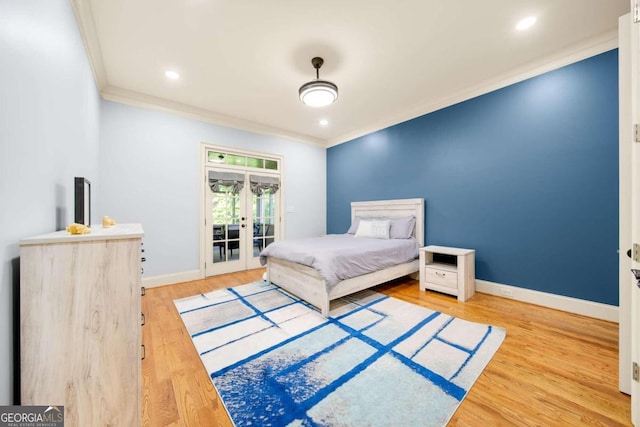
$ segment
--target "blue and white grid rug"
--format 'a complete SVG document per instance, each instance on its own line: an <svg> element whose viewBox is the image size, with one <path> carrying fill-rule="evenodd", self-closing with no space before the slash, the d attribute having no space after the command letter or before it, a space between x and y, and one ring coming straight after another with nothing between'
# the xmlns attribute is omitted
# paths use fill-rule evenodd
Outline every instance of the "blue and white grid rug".
<svg viewBox="0 0 640 427"><path fill-rule="evenodd" d="M195 347L235 426L445 426L505 337L505 329L462 320L371 291L363 291L333 302L328 319L304 302L273 285L262 281L176 300L175 304L192 339Z"/></svg>

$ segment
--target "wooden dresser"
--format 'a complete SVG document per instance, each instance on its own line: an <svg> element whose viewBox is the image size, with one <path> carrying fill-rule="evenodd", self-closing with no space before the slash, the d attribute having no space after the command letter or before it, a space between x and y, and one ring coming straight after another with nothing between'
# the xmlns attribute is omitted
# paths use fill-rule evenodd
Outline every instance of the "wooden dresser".
<svg viewBox="0 0 640 427"><path fill-rule="evenodd" d="M141 309L141 240L144 233L140 224L119 224L109 228L93 226L89 235L70 235L65 230L24 239L20 243L20 343L21 405L64 405L66 426L137 426L141 424Z"/></svg>

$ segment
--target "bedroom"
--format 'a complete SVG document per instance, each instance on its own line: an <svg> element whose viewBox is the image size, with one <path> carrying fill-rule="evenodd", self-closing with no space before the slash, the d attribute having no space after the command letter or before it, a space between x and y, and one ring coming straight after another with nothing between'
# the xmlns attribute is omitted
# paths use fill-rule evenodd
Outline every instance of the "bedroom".
<svg viewBox="0 0 640 427"><path fill-rule="evenodd" d="M617 101L617 55L615 43L560 70L476 99L327 149L282 138L215 125L172 114L140 108L100 98L70 5L58 0L44 5L38 2L21 2L22 6L3 4L13 10L11 22L2 21L3 58L11 58L9 65L3 62L2 105L3 127L1 200L10 209L2 209L2 260L0 300L4 301L1 339L0 403L12 402L14 345L12 301L15 297L15 266L20 238L60 228L71 222L72 176L91 176L96 183L96 212L124 222L143 222L149 259L145 276L176 282L196 278L199 271L198 224L191 220L198 212L198 151L203 141L254 151L287 155L287 206L295 209L286 215L287 238L346 230L349 203L355 197L361 200L414 197L415 188L424 188L427 240L473 246L483 255L478 257L478 278L490 281L591 301L617 307L617 149L608 151L596 143L590 151L554 153L552 166L546 153L549 146L533 138L531 128L523 127L521 145L509 147L507 138L496 138L490 152L474 152L473 158L456 156L455 150L473 149L470 131L452 136L463 142L447 151L434 145L420 155L442 156L465 172L433 169L431 163L417 174L395 166L408 159L403 150L425 150L418 136L436 119L453 127L463 114L480 114L490 108L511 108L504 99L581 73L592 90L582 95L601 97L600 109ZM521 251L508 250L505 235L495 234L496 244L486 242L496 223L506 223L515 234L527 230L511 219L521 217L528 228L542 225L543 217L556 214L555 203L563 219L547 231L565 236L561 245L549 245L545 233L516 234L522 245ZM527 274L531 269L540 270L540 265L552 266L547 274L561 277L554 286L539 288L541 277ZM498 195L489 199L487 187L514 196L515 204L496 209ZM558 133L591 132L588 127L578 125L576 117L557 116L557 121L576 119L575 126L554 128ZM434 185L434 176L445 177L448 185L463 191L460 198L447 197L447 188ZM589 188L575 192L574 206L562 200L561 188L580 188L588 178ZM387 170L374 178L384 180L375 193L364 184L373 170ZM605 132L617 132L617 113L610 109L589 114L610 114ZM594 230L587 236L570 227L574 217ZM508 182L492 182L490 172L506 168ZM468 212L467 202L484 212L479 225ZM503 122L493 121L491 133L508 132ZM358 170L358 178L345 185L346 170ZM409 183L403 195L396 191L398 179ZM366 158L354 163L354 152L363 148ZM599 266L587 278L583 264ZM603 78L608 86L595 87L589 82ZM591 98L577 98L575 102L585 106ZM610 274L616 278L612 285L604 284ZM391 150L389 144L397 142L402 149ZM47 28L47 37L38 31ZM539 170L549 172L541 178Z"/></svg>

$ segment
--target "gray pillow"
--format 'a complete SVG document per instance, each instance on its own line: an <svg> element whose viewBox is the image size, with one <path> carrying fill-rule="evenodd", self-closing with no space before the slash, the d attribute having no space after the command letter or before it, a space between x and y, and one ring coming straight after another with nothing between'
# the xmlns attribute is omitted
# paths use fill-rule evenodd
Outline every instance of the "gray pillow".
<svg viewBox="0 0 640 427"><path fill-rule="evenodd" d="M391 218L390 233L390 239L407 239L412 237L412 235L416 221L415 216L408 216L410 217L395 218Z"/></svg>
<svg viewBox="0 0 640 427"><path fill-rule="evenodd" d="M383 218L365 218L368 219L384 220L388 219L391 221L389 237L391 239L407 239L411 237L414 229L416 220L415 216L407 216L409 217L389 218L387 217ZM347 232L347 234L355 234L358 228L361 217L355 217L351 226Z"/></svg>

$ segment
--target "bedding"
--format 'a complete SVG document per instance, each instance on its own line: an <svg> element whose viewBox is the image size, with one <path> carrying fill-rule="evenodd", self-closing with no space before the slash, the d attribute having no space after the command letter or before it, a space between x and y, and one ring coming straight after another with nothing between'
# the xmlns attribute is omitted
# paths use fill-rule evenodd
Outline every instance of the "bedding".
<svg viewBox="0 0 640 427"><path fill-rule="evenodd" d="M418 241L414 238L400 239L361 238L350 234L339 234L320 237L277 241L266 247L260 254L260 263L265 266L268 257L274 257L314 268L326 282L328 292L341 281L411 261L417 258L419 246Z"/></svg>

